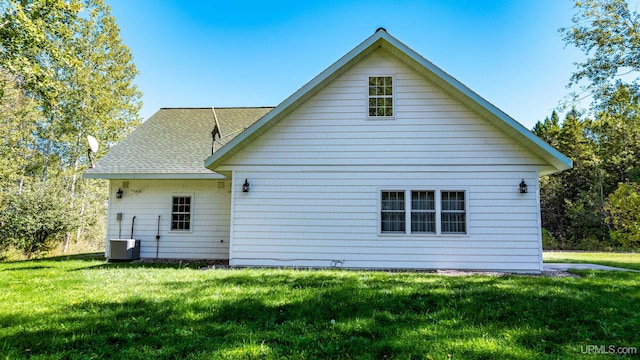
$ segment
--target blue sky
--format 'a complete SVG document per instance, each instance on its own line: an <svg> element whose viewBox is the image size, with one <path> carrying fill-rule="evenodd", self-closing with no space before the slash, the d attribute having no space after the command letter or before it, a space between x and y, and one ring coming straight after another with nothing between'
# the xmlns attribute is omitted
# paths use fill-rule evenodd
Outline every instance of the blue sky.
<svg viewBox="0 0 640 360"><path fill-rule="evenodd" d="M379 27L385 27L389 33L453 76L528 128L548 116L568 92L566 85L574 68L573 62L580 60L582 55L573 48L565 46L557 29L570 26L574 11L572 0L555 0L359 1L232 1L106 0L121 29L122 38L132 51L140 73L136 82L143 94L142 116L146 119L162 107L265 106L278 104L373 33Z"/></svg>

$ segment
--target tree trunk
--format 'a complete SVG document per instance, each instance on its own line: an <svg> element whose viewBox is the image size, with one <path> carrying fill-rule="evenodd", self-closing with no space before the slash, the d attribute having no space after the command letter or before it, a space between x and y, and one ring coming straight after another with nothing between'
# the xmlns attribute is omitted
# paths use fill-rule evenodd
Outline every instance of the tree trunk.
<svg viewBox="0 0 640 360"><path fill-rule="evenodd" d="M72 180L69 194L71 207L73 207L74 203L76 186L77 182L77 174L79 167L80 160L80 156L76 155L76 158L74 162L74 167L72 176ZM67 253L71 235L68 230L65 237L63 249L63 253ZM76 150L80 145L81 132L78 132L76 143Z"/></svg>

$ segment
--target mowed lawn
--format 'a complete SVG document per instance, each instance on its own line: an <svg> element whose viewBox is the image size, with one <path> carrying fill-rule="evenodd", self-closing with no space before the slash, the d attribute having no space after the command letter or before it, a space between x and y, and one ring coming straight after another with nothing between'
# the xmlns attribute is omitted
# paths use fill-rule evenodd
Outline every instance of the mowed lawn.
<svg viewBox="0 0 640 360"><path fill-rule="evenodd" d="M0 359L306 359L539 359L604 358L593 348L627 352L633 347L640 348L640 274L628 272L580 272L580 278L509 275L503 276L445 276L421 272L396 273L340 270L225 269L200 270L198 264L153 265L147 264L108 264L103 261L70 259L0 263Z"/></svg>
<svg viewBox="0 0 640 360"><path fill-rule="evenodd" d="M589 263L638 270L640 271L640 253L617 253L591 252L555 251L545 251L543 255L544 262L553 263Z"/></svg>

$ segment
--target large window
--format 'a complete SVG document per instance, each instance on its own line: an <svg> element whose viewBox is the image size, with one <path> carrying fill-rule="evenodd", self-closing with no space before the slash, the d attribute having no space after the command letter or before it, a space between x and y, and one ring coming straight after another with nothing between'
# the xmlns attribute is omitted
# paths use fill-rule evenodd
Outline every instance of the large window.
<svg viewBox="0 0 640 360"><path fill-rule="evenodd" d="M423 234L467 234L466 204L465 191L407 190L398 190L390 191L382 190L380 201L380 233ZM411 226L406 226L407 222Z"/></svg>
<svg viewBox="0 0 640 360"><path fill-rule="evenodd" d="M370 117L390 117L394 116L393 105L393 78L390 76L376 76L372 77L369 77L368 92L369 105L368 108L368 113Z"/></svg>
<svg viewBox="0 0 640 360"><path fill-rule="evenodd" d="M190 196L176 196L172 198L171 226L171 231L187 231L191 230L191 220L192 200Z"/></svg>

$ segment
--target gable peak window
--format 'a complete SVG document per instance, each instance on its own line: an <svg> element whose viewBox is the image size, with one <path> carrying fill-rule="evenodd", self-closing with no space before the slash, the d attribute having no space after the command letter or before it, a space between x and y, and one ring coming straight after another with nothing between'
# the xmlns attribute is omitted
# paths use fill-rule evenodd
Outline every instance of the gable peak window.
<svg viewBox="0 0 640 360"><path fill-rule="evenodd" d="M369 103L368 108L368 113L369 117L394 117L393 96L393 76L370 76L368 83L368 99Z"/></svg>

